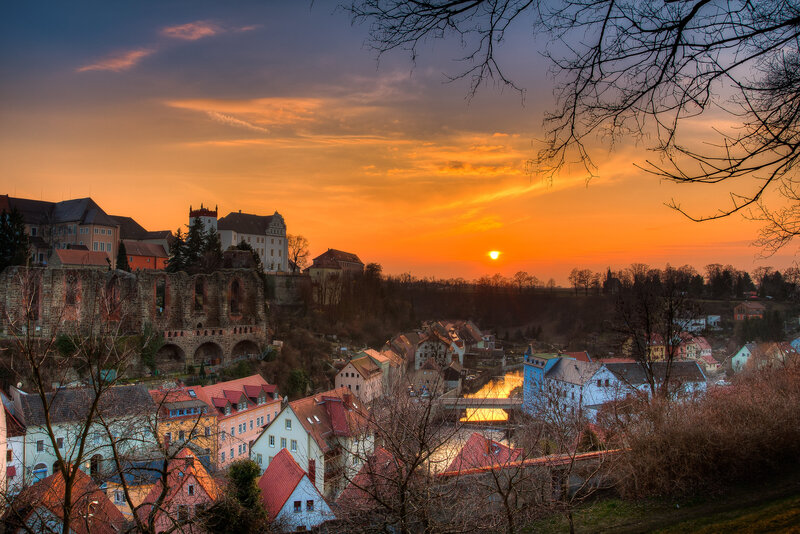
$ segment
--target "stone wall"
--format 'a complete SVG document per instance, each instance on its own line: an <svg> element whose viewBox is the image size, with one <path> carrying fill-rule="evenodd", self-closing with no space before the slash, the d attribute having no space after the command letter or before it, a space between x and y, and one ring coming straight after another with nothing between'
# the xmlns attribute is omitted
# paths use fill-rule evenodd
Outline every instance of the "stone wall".
<svg viewBox="0 0 800 534"><path fill-rule="evenodd" d="M311 281L308 275L288 273L271 273L266 275L267 291L267 300L271 303L280 306L299 306L303 304L306 297L310 293Z"/></svg>
<svg viewBox="0 0 800 534"><path fill-rule="evenodd" d="M253 270L229 269L207 274L168 273L161 271L138 271L134 273L80 269L11 267L0 273L0 332L8 334L13 323L20 329L26 322L26 311L30 311L31 326L42 338L57 332L80 330L100 321L112 321L120 325L120 332L127 334L139 334L149 322L155 331L164 333L167 342L167 332L184 332L184 336L179 335L176 344L185 352L185 363L199 363L194 356L204 332L214 331L214 342L221 351L221 359L254 352L263 349L267 342L267 324L263 281Z"/></svg>

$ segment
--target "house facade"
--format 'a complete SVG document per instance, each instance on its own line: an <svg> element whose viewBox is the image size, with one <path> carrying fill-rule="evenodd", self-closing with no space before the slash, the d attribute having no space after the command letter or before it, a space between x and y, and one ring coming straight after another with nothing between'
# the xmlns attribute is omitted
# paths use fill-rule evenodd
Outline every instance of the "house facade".
<svg viewBox="0 0 800 534"><path fill-rule="evenodd" d="M131 270L141 269L164 270L166 266L169 256L163 245L154 243L150 243L130 240L123 240L128 261L129 266Z"/></svg>
<svg viewBox="0 0 800 534"><path fill-rule="evenodd" d="M199 398L195 388L177 388L153 390L149 392L157 408L157 424L156 429L158 442L166 448L173 446L182 447L190 443L202 450L214 461L218 458L218 427L216 410Z"/></svg>
<svg viewBox="0 0 800 534"><path fill-rule="evenodd" d="M274 457L258 481L263 503L274 530L281 532L310 531L324 522L336 518L327 502L305 472L286 449L282 449Z"/></svg>
<svg viewBox="0 0 800 534"><path fill-rule="evenodd" d="M281 407L281 401L275 385L271 385L259 374L206 386L191 388L202 401L212 408L212 412L216 418L218 431L216 435L218 452L216 464L223 469L236 460L250 457L250 449L261 433L263 428L271 423L279 414Z"/></svg>
<svg viewBox="0 0 800 534"><path fill-rule="evenodd" d="M287 228L283 218L276 210L272 216L266 216L243 213L239 211L230 213L217 221L217 227L223 250L243 242L248 243L258 255L266 272L289 272L289 258L287 234Z"/></svg>
<svg viewBox="0 0 800 534"><path fill-rule="evenodd" d="M349 389L340 388L290 402L263 432L252 446L250 457L265 470L282 449L286 449L303 469L319 491L328 499L332 499L341 492L347 480L358 471L362 462L374 449L374 438L369 431L363 403Z"/></svg>
<svg viewBox="0 0 800 534"><path fill-rule="evenodd" d="M735 306L734 311L734 320L738 321L758 319L763 319L766 308L761 302L744 301Z"/></svg>
<svg viewBox="0 0 800 534"><path fill-rule="evenodd" d="M731 367L734 372L741 372L752 354L756 349L757 345L754 343L747 343L741 347L731 359Z"/></svg>
<svg viewBox="0 0 800 534"><path fill-rule="evenodd" d="M377 366L369 356L366 355L350 360L335 377L335 388L345 388L355 393L363 401L368 403L382 394L383 386L382 372L380 367Z"/></svg>

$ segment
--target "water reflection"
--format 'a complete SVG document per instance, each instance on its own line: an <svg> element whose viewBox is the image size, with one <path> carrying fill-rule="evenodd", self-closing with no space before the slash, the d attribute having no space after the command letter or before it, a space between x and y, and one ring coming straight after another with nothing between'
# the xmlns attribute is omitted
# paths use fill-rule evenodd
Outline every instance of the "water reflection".
<svg viewBox="0 0 800 534"><path fill-rule="evenodd" d="M523 375L522 371L515 371L507 374L503 377L498 377L493 379L475 393L464 395L465 398L508 398L514 389L523 385ZM477 408L479 409L467 409L465 416L461 418L461 422L481 422L504 421L508 420L508 415L506 411L499 409Z"/></svg>

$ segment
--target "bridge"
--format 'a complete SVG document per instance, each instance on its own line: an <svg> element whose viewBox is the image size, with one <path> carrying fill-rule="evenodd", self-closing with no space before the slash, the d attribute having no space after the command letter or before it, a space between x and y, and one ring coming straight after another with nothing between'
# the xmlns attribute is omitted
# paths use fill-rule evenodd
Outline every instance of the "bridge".
<svg viewBox="0 0 800 534"><path fill-rule="evenodd" d="M441 406L447 408L455 410L466 409L500 409L507 410L518 409L522 407L522 399L517 397L512 398L443 398L437 399Z"/></svg>

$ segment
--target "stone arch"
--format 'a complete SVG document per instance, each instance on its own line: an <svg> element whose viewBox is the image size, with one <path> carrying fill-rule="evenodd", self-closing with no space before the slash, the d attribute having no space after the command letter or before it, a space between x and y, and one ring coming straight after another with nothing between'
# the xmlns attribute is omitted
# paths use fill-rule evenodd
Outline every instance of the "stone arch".
<svg viewBox="0 0 800 534"><path fill-rule="evenodd" d="M253 357L257 356L262 352L257 344L251 340L241 340L233 346L231 353L231 358L246 357Z"/></svg>
<svg viewBox="0 0 800 534"><path fill-rule="evenodd" d="M171 343L167 343L160 348L155 355L155 362L156 368L162 371L176 371L181 370L185 367L186 361L185 351L179 346Z"/></svg>
<svg viewBox="0 0 800 534"><path fill-rule="evenodd" d="M208 341L201 344L195 351L193 357L193 362L196 364L206 363L212 365L216 365L221 364L224 356L223 349L215 342Z"/></svg>
<svg viewBox="0 0 800 534"><path fill-rule="evenodd" d="M33 477L33 481L36 482L42 479L47 477L47 473L48 469L46 464L42 463L39 463L34 466L32 471Z"/></svg>

